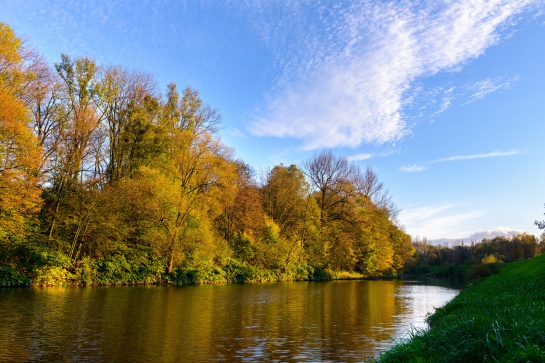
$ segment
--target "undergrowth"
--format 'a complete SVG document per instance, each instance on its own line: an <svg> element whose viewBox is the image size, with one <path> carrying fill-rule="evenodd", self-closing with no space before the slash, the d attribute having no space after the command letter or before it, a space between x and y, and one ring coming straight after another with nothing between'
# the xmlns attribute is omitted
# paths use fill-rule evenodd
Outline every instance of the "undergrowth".
<svg viewBox="0 0 545 363"><path fill-rule="evenodd" d="M147 284L173 283L180 284L250 283L255 282L312 281L337 279L350 277L345 273L334 273L328 270L301 262L293 262L280 269L267 269L234 259L228 259L223 266L206 265L192 266L181 266L169 273L165 271L166 262L164 258L159 258L148 248L119 248L106 257L100 258L84 257L76 261L71 261L67 255L38 244L24 243L14 243L0 245L0 287L13 286L112 285Z"/></svg>

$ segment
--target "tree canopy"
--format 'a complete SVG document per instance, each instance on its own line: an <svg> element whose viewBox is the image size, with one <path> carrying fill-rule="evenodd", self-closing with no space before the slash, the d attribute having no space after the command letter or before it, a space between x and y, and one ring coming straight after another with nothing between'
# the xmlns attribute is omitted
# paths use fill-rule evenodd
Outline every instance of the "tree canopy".
<svg viewBox="0 0 545 363"><path fill-rule="evenodd" d="M115 266L124 271L136 268L154 276L179 276L180 271L211 271L227 280L243 280L257 271L306 279L326 271L347 271L370 277L396 274L413 255L410 238L395 221L397 210L384 186L370 167L363 169L328 150L321 151L301 165L275 165L259 183L250 165L234 158L234 151L222 143L217 133L221 120L220 112L202 100L198 91L188 87L181 90L171 82L161 94L153 75L95 63L91 58L61 55L59 62L51 66L22 44L9 26L0 22L0 240L6 253L0 256L10 266L21 259L13 252L16 243L42 251L84 281L96 282ZM12 236L26 236L22 241Z"/></svg>

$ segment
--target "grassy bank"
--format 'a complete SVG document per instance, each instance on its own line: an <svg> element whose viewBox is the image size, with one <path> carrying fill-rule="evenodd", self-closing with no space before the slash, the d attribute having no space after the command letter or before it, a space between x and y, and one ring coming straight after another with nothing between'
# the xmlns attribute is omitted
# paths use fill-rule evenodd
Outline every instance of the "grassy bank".
<svg viewBox="0 0 545 363"><path fill-rule="evenodd" d="M382 355L379 361L383 363L396 362L545 362L545 254L528 260L504 265L498 274L469 286L447 305L439 309L427 319L431 328L427 331L415 331L409 341L397 345Z"/></svg>

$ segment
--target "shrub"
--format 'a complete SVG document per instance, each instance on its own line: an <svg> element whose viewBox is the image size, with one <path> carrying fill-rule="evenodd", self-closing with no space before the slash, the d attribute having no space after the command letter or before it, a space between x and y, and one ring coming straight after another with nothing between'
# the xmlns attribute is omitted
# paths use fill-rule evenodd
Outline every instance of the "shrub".
<svg viewBox="0 0 545 363"><path fill-rule="evenodd" d="M37 284L54 285L67 283L71 277L69 270L71 265L70 259L65 254L51 249L34 241L13 241L3 240L0 244L0 286L12 286Z"/></svg>
<svg viewBox="0 0 545 363"><path fill-rule="evenodd" d="M227 275L225 271L219 267L215 266L211 267L198 269L196 268L181 268L176 270L172 272L170 276L172 280L177 283L186 284L206 284L223 283L227 282Z"/></svg>

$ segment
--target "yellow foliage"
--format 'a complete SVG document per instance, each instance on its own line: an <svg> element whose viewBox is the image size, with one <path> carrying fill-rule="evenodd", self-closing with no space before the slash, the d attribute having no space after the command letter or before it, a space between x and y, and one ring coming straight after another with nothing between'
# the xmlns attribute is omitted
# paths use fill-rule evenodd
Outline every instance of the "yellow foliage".
<svg viewBox="0 0 545 363"><path fill-rule="evenodd" d="M488 264L501 263L502 261L497 258L492 254L486 256L482 259L482 263L484 264Z"/></svg>

